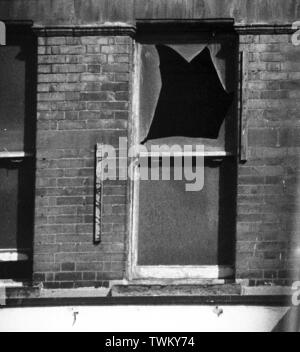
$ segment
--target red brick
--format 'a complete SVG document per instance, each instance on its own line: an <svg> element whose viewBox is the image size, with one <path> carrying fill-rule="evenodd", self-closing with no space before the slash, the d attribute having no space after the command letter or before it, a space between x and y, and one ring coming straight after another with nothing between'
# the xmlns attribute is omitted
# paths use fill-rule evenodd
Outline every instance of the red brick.
<svg viewBox="0 0 300 352"><path fill-rule="evenodd" d="M75 263L62 263L61 266L61 271L67 272L71 272L75 271Z"/></svg>

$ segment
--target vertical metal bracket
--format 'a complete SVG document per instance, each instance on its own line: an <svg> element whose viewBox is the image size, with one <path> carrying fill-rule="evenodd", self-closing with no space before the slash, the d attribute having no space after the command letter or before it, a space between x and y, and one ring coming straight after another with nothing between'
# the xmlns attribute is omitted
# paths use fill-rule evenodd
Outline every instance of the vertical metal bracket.
<svg viewBox="0 0 300 352"><path fill-rule="evenodd" d="M244 52L240 52L240 67L239 94L240 98L239 99L239 134L240 138L239 143L239 148L240 162L247 162L249 154L248 156L249 151L248 146L248 119L247 121L248 113L248 56L248 52L242 51Z"/></svg>
<svg viewBox="0 0 300 352"><path fill-rule="evenodd" d="M95 171L96 169L95 176L95 216L94 239L94 244L101 244L102 230L102 224L103 204L103 190L104 182L103 184L104 174L104 169L103 162L105 158L103 151L103 144L97 144L96 149L96 166Z"/></svg>

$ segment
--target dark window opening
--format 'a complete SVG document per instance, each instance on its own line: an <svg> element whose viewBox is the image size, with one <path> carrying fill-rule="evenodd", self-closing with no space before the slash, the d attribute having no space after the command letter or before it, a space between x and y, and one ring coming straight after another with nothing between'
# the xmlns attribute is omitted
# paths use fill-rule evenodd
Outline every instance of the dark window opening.
<svg viewBox="0 0 300 352"><path fill-rule="evenodd" d="M237 86L238 74L237 70L238 54L238 41L236 36L232 34L219 34L213 37L202 34L189 42L182 39L176 41L176 36L159 40L155 38L156 42L151 41L148 36L145 40L140 36L139 52L140 62L139 136L139 142L148 146L155 144L193 144L191 145L202 144L208 149L222 151L234 154L237 148Z"/></svg>
<svg viewBox="0 0 300 352"><path fill-rule="evenodd" d="M7 26L7 46L0 46L0 279L30 280L32 273L32 255L33 245L34 211L35 165L36 106L36 67L37 51L36 38L27 26Z"/></svg>
<svg viewBox="0 0 300 352"><path fill-rule="evenodd" d="M178 136L197 138L217 139L223 122L233 101L233 93L227 93L221 83L211 57L209 49L205 48L202 52L198 54L189 62L176 51L170 47L160 44L157 48L160 60L160 70L162 83L162 87L151 127L148 135L145 141L155 139Z"/></svg>

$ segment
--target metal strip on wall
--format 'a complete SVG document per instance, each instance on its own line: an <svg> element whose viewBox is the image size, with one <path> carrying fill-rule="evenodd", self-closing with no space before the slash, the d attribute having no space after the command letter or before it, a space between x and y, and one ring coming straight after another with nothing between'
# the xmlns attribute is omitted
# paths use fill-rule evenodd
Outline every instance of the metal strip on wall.
<svg viewBox="0 0 300 352"><path fill-rule="evenodd" d="M96 183L95 188L95 218L94 239L94 243L96 244L101 244L102 226L103 201L103 171L104 173L103 163L104 157L102 144L97 144L96 149L96 172L95 179Z"/></svg>
<svg viewBox="0 0 300 352"><path fill-rule="evenodd" d="M248 145L248 122L247 118L248 106L248 56L247 52L243 51L244 52L240 52L240 80L239 84L240 96L239 108L240 120L239 126L240 132L240 140L239 145L240 153L240 162L246 162L248 159L248 152L249 154Z"/></svg>

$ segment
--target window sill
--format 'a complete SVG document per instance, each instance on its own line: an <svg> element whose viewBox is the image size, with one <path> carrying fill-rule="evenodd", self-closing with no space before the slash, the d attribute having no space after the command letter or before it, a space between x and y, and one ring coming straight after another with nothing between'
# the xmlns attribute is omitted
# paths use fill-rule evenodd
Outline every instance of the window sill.
<svg viewBox="0 0 300 352"><path fill-rule="evenodd" d="M136 265L133 269L132 275L133 279L163 280L204 280L229 279L233 277L234 273L233 267L229 266L221 266L217 265L205 266L144 266Z"/></svg>
<svg viewBox="0 0 300 352"><path fill-rule="evenodd" d="M14 152L10 152L4 151L6 152L0 152L0 159L11 159L20 158L31 157L35 154L34 153L30 152L17 152L19 151Z"/></svg>
<svg viewBox="0 0 300 352"><path fill-rule="evenodd" d="M0 263L3 262L20 262L29 261L29 255L28 253L29 251L25 249L21 250L11 249L0 249Z"/></svg>

